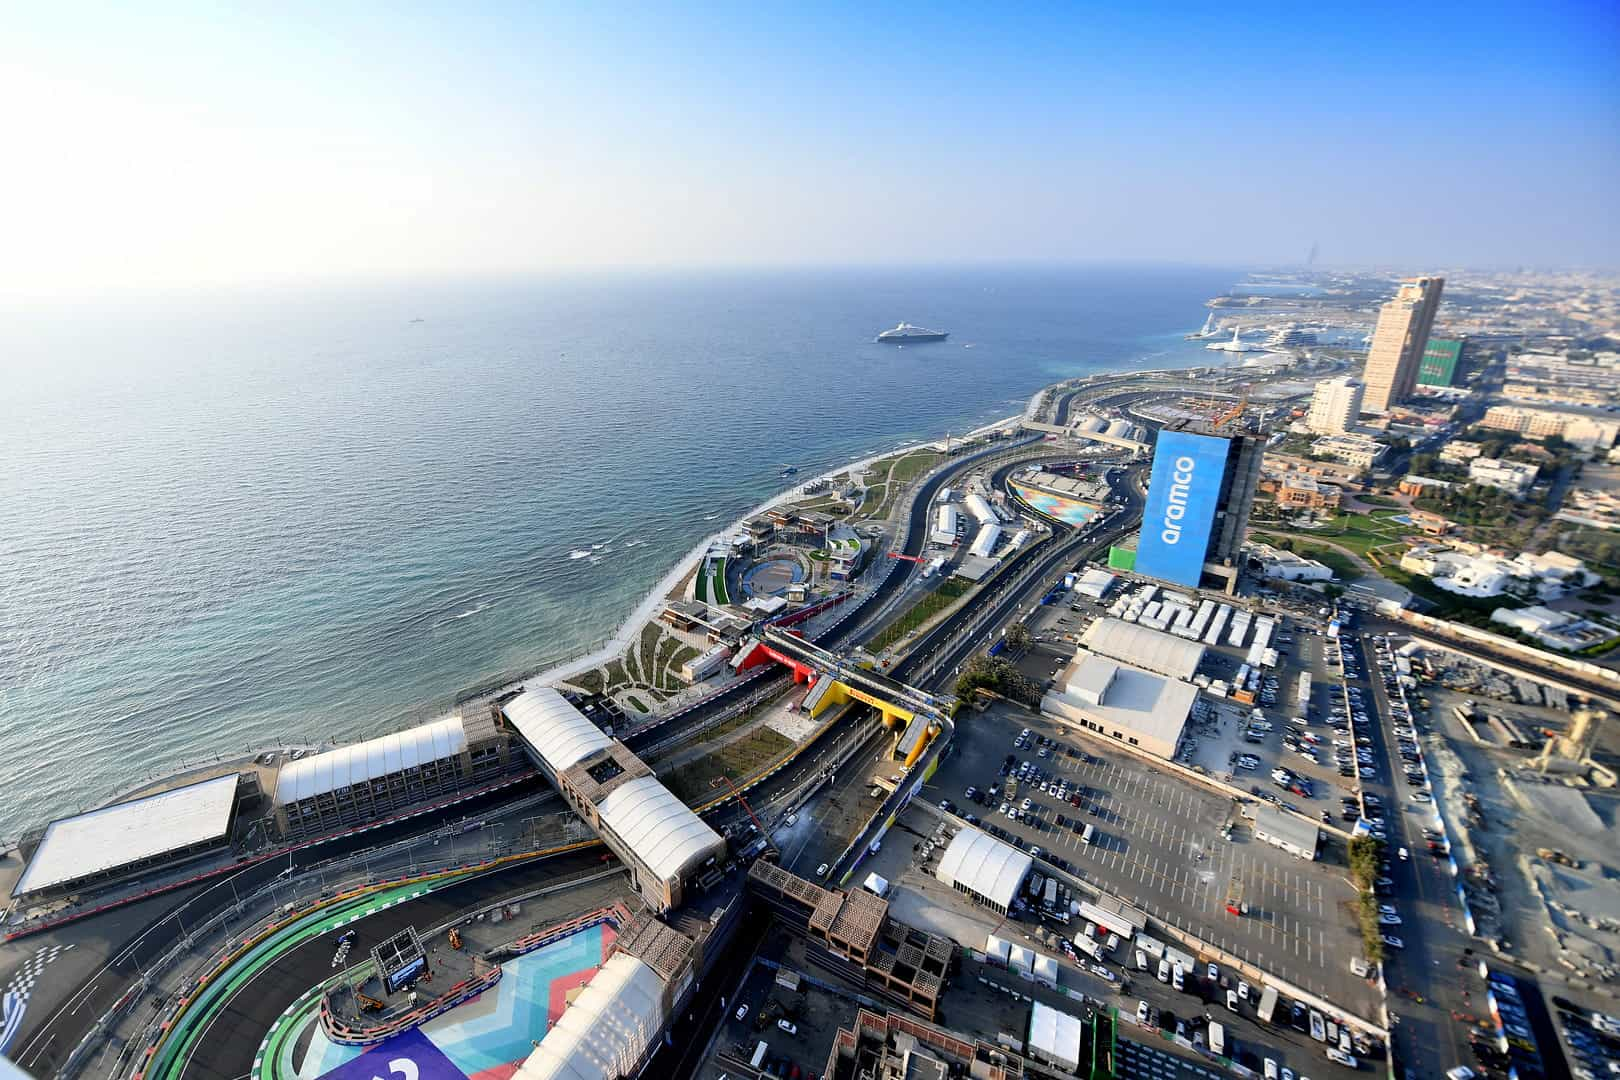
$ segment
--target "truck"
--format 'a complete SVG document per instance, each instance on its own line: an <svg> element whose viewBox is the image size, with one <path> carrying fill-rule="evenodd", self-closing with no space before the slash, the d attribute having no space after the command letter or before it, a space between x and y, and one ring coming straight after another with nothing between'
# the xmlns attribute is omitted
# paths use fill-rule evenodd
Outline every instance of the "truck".
<svg viewBox="0 0 1620 1080"><path fill-rule="evenodd" d="M1208 1028L1208 1045L1211 1052L1218 1056L1224 1056L1225 1048L1224 1026L1217 1021L1210 1021Z"/></svg>
<svg viewBox="0 0 1620 1080"><path fill-rule="evenodd" d="M758 1042L755 1050L750 1060L750 1064L753 1068L759 1069L764 1060L768 1050L768 1044L763 1040Z"/></svg>
<svg viewBox="0 0 1620 1080"><path fill-rule="evenodd" d="M1048 878L1044 890L1044 905L1047 910L1052 911L1057 909L1057 896L1058 882L1053 878Z"/></svg>
<svg viewBox="0 0 1620 1080"><path fill-rule="evenodd" d="M1279 995L1277 989L1273 986L1266 986L1263 991L1257 1011L1257 1018L1264 1023L1271 1023Z"/></svg>

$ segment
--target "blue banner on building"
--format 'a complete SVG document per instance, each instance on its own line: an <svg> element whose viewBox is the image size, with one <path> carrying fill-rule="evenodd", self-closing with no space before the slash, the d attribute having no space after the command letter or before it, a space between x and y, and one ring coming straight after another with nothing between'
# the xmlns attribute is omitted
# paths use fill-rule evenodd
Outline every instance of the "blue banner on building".
<svg viewBox="0 0 1620 1080"><path fill-rule="evenodd" d="M458 1068L418 1029L412 1028L390 1038L343 1065L322 1075L321 1080L467 1080L466 1074Z"/></svg>
<svg viewBox="0 0 1620 1080"><path fill-rule="evenodd" d="M1156 445L1148 497L1138 547L1135 572L1188 587L1199 584L1224 473L1229 444L1227 439L1184 432L1161 432Z"/></svg>

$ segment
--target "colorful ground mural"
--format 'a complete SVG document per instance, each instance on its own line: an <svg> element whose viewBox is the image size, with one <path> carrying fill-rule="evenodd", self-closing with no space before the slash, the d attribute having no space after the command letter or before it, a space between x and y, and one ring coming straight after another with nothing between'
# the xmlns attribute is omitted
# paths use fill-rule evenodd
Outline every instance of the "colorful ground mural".
<svg viewBox="0 0 1620 1080"><path fill-rule="evenodd" d="M469 1080L508 1080L561 1015L572 993L586 985L610 953L615 934L612 926L602 922L504 964L502 978L493 991L427 1022L418 1031ZM360 1048L331 1044L317 1022L297 1068L281 1072L310 1080L338 1070L361 1055Z"/></svg>
<svg viewBox="0 0 1620 1080"><path fill-rule="evenodd" d="M1083 525L1101 509L1093 504L1044 492L1016 481L1009 481L1009 487L1028 504L1041 512L1066 523L1077 526Z"/></svg>

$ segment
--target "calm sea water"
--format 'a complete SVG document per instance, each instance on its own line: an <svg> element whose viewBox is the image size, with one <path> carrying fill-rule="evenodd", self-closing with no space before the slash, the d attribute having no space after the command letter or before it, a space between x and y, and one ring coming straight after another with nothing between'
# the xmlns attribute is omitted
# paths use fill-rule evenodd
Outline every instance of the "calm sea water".
<svg viewBox="0 0 1620 1080"><path fill-rule="evenodd" d="M8 738L0 762L0 838L105 796L113 789L202 756L286 741L360 737L446 708L463 689L526 672L607 636L665 571L696 542L780 488L784 463L814 472L911 439L939 437L1015 412L1040 385L1087 371L1204 363L1210 355L1180 337L1203 322L1202 302L1235 280L1224 270L1094 268L603 275L188 297L15 313L0 331L0 711ZM900 319L951 330L949 343L895 350L870 339Z"/></svg>

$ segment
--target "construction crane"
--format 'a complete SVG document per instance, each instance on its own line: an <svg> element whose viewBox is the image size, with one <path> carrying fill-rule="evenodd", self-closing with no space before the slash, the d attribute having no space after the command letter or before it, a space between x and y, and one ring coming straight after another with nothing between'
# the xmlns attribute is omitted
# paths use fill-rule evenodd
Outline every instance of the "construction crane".
<svg viewBox="0 0 1620 1080"><path fill-rule="evenodd" d="M1241 395L1239 401L1212 423L1211 430L1217 430L1226 424L1242 416L1248 406L1250 392L1253 384L1244 384L1241 388Z"/></svg>

